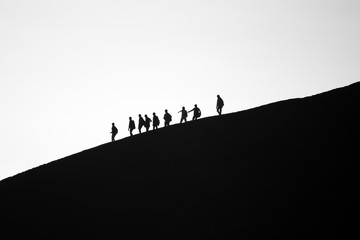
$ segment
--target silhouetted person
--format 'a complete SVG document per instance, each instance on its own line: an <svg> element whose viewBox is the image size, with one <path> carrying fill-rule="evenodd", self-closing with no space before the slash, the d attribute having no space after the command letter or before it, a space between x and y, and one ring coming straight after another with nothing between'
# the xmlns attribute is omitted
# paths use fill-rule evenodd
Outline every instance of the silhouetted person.
<svg viewBox="0 0 360 240"><path fill-rule="evenodd" d="M201 110L197 107L196 103L195 106L192 110L188 111L190 112L194 111L194 113L193 120L197 120L201 115Z"/></svg>
<svg viewBox="0 0 360 240"><path fill-rule="evenodd" d="M130 131L130 135L133 136L132 132L135 128L135 122L131 119L133 118L129 117L129 125L128 130Z"/></svg>
<svg viewBox="0 0 360 240"><path fill-rule="evenodd" d="M115 137L118 132L118 129L116 128L114 123L112 123L112 127L111 134L112 134L111 141L114 142L115 141Z"/></svg>
<svg viewBox="0 0 360 240"><path fill-rule="evenodd" d="M147 133L149 129L150 128L150 124L152 121L146 114L145 117L145 126Z"/></svg>
<svg viewBox="0 0 360 240"><path fill-rule="evenodd" d="M181 114L181 118L180 123L184 122L183 121L187 122L187 117L188 115L186 109L185 111L185 107L182 107L182 110L178 112L179 114L181 111L182 116Z"/></svg>
<svg viewBox="0 0 360 240"><path fill-rule="evenodd" d="M145 122L140 113L139 115L139 120L138 127L139 133L141 133L141 129L145 124Z"/></svg>
<svg viewBox="0 0 360 240"><path fill-rule="evenodd" d="M220 96L221 95L217 95L217 102L216 109L219 115L223 114L222 113L222 109L224 105L224 101L223 100Z"/></svg>
<svg viewBox="0 0 360 240"><path fill-rule="evenodd" d="M158 129L159 124L160 126L160 121L158 117L154 112L153 115L153 122L152 120L153 124L153 129Z"/></svg>
<svg viewBox="0 0 360 240"><path fill-rule="evenodd" d="M170 125L171 120L172 122L172 116L167 112L169 111L165 110L164 118L165 124L164 123L165 127Z"/></svg>

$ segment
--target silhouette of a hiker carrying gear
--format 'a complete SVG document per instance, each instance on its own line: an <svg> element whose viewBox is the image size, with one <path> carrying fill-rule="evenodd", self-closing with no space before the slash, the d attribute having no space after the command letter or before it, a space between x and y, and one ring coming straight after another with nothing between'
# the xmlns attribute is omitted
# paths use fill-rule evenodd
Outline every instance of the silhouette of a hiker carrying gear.
<svg viewBox="0 0 360 240"><path fill-rule="evenodd" d="M165 127L170 125L171 120L172 122L172 117L168 112L168 110L165 110L164 118L165 124L164 123Z"/></svg>
<svg viewBox="0 0 360 240"><path fill-rule="evenodd" d="M160 126L160 121L158 117L154 112L153 115L153 122L152 120L153 124L153 129L155 129L153 130L158 129L159 124Z"/></svg>
<svg viewBox="0 0 360 240"><path fill-rule="evenodd" d="M221 95L217 95L217 100L216 109L219 115L223 114L222 113L222 109L224 105L224 101L223 100L220 96Z"/></svg>
<svg viewBox="0 0 360 240"><path fill-rule="evenodd" d="M130 136L134 136L133 135L132 131L135 129L135 124L134 120L131 119L133 118L129 117L129 125L128 129L130 132Z"/></svg>
<svg viewBox="0 0 360 240"><path fill-rule="evenodd" d="M112 127L111 134L112 134L111 141L114 142L115 141L115 137L118 132L118 129L116 128L114 123L112 123Z"/></svg>
<svg viewBox="0 0 360 240"><path fill-rule="evenodd" d="M182 107L182 111L181 109L178 113L182 112L180 113L182 114L181 117L180 123L182 123L184 119L185 122L187 122L187 117L188 115L186 109L185 111L185 107Z"/></svg>
<svg viewBox="0 0 360 240"><path fill-rule="evenodd" d="M139 120L138 127L139 133L141 133L141 129L145 124L145 122L142 116L141 115L140 113L139 116Z"/></svg>
<svg viewBox="0 0 360 240"><path fill-rule="evenodd" d="M197 120L201 115L201 111L197 106L197 105L196 103L193 109L189 111L189 113L193 111L194 111L193 120Z"/></svg>
<svg viewBox="0 0 360 240"><path fill-rule="evenodd" d="M150 128L150 124L152 121L146 114L145 117L145 126L147 133L149 129Z"/></svg>

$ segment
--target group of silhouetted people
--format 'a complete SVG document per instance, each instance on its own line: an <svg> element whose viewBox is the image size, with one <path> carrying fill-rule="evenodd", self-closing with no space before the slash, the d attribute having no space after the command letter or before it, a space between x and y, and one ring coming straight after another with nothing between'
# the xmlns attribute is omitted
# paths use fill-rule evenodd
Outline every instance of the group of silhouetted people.
<svg viewBox="0 0 360 240"><path fill-rule="evenodd" d="M141 132L142 127L145 127L146 131L149 131L150 126L152 121L153 124L153 129L157 129L160 123L159 118L155 115L157 114L153 113L153 119L151 120L145 113L145 120L139 113L139 117L138 128L140 134ZM132 132L136 127L135 128L135 124L134 119L133 121L131 117L129 117L129 122L128 131L129 131L131 136L133 135Z"/></svg>
<svg viewBox="0 0 360 240"><path fill-rule="evenodd" d="M160 126L160 121L156 113L153 113L153 116L151 120L145 113L145 119L143 118L141 114L139 114L138 129L140 134L141 132L143 127L145 127L146 131L148 132L151 124L152 122L153 130L158 129L159 124ZM201 117L201 111L197 105L196 103L194 107L192 110L188 111L183 106L182 109L177 113L181 113L181 116L180 123L187 122L187 119L188 113L193 112L193 116L192 120L196 120ZM218 94L217 96L217 100L216 109L219 115L223 114L222 113L222 109L224 105L224 101L222 99ZM171 121L172 121L172 117L166 108L165 113L163 118L164 120L164 125L165 127L169 126ZM129 118L129 122L128 131L130 132L130 136L133 136L133 130L136 128L134 120L130 116ZM112 137L112 141L115 141L115 137L118 132L118 129L116 128L114 123L112 123L112 132L111 130Z"/></svg>

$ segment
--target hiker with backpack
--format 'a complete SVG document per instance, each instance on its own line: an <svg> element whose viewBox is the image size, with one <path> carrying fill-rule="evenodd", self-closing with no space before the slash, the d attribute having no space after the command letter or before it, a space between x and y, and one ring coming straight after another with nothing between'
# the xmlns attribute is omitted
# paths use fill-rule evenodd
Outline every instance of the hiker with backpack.
<svg viewBox="0 0 360 240"><path fill-rule="evenodd" d="M153 130L158 129L158 127L160 124L160 122L158 116L157 117L154 111L153 116L153 122L152 120L153 124Z"/></svg>
<svg viewBox="0 0 360 240"><path fill-rule="evenodd" d="M217 95L217 100L216 109L219 115L223 114L222 113L222 109L224 105L224 101L223 100L220 96L221 95Z"/></svg>
<svg viewBox="0 0 360 240"><path fill-rule="evenodd" d="M115 125L116 124L112 123L112 127L111 134L112 134L111 141L114 142L115 141L115 137L118 132L118 130Z"/></svg>
<svg viewBox="0 0 360 240"><path fill-rule="evenodd" d="M142 116L141 115L140 113L139 116L139 120L138 127L139 133L141 133L141 129L145 124L145 122Z"/></svg>
<svg viewBox="0 0 360 240"><path fill-rule="evenodd" d="M152 121L145 113L145 126L147 133L149 129L150 128L150 124Z"/></svg>
<svg viewBox="0 0 360 240"><path fill-rule="evenodd" d="M186 123L187 121L187 117L188 115L186 109L185 111L185 107L182 107L182 111L181 109L178 113L182 112L181 113L181 118L180 123L184 122L183 121L183 119Z"/></svg>
<svg viewBox="0 0 360 240"><path fill-rule="evenodd" d="M132 131L135 129L135 124L134 120L131 119L133 118L129 117L129 125L128 129L130 132L130 136L134 136L133 135Z"/></svg>
<svg viewBox="0 0 360 240"><path fill-rule="evenodd" d="M169 126L171 121L172 121L172 117L168 112L168 110L165 110L164 118L165 124L164 123L165 127Z"/></svg>
<svg viewBox="0 0 360 240"><path fill-rule="evenodd" d="M197 104L195 104L195 107L191 110L187 112L189 113L193 111L194 113L193 120L197 120L201 115L201 111L197 106Z"/></svg>

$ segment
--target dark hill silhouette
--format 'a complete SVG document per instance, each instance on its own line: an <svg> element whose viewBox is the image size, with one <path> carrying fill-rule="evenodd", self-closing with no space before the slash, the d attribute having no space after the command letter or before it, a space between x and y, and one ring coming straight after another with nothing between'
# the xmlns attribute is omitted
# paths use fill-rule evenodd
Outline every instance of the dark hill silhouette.
<svg viewBox="0 0 360 240"><path fill-rule="evenodd" d="M96 147L25 172L0 182L1 229L0 235L13 238L56 239L85 239L89 237L101 239L232 239L236 236L246 239L290 239L327 238L348 239L358 236L357 225L357 206L359 199L357 176L359 122L360 82L349 86L306 98L283 101L240 112L213 117L159 129Z"/></svg>

